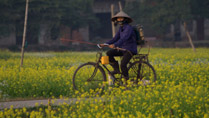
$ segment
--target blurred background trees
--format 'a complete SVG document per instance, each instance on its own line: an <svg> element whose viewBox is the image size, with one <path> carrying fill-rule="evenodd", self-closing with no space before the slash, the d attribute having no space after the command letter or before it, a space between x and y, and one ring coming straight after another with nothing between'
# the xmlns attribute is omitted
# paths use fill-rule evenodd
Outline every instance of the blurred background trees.
<svg viewBox="0 0 209 118"><path fill-rule="evenodd" d="M30 43L37 43L37 39L42 37L40 37L41 32L43 34L49 35L50 38L55 39L59 36L60 32L59 31L59 27L62 25L68 26L74 30L78 29L87 25L92 25L96 20L92 10L93 4L93 0L29 0L28 26L27 39L30 39ZM0 36L5 36L10 35L10 33L15 31L18 45L19 44L21 44L23 28L25 8L25 0L1 0L0 3Z"/></svg>
<svg viewBox="0 0 209 118"><path fill-rule="evenodd" d="M28 44L45 44L48 42L52 42L59 39L61 37L62 33L61 29L65 29L62 27L67 27L71 29L66 31L70 33L72 39L72 33L77 30L80 32L87 32L85 36L90 38L92 42L94 37L98 37L99 34L101 37L94 40L103 38L106 40L111 37L110 8L110 4L115 3L118 5L118 1L122 1L123 5L123 10L133 18L135 24L142 24L145 28L145 36L152 37L168 41L182 41L182 25L184 21L188 24L188 28L192 29L191 27L195 26L193 37L198 40L208 39L209 34L205 37L207 33L205 33L205 21L209 19L209 0L29 0L29 7L27 31L26 39L28 40ZM0 44L6 40L4 37L9 37L16 40L12 43L18 45L22 44L23 25L24 21L25 5L25 0L0 0ZM97 9L101 8L102 13L95 11L95 6ZM173 33L171 37L167 39L167 37L171 31ZM86 28L86 30L80 31L80 28ZM44 39L51 39L46 41L42 43ZM98 26L100 29L96 30ZM4 38L5 40L1 42ZM209 28L206 30L209 31ZM100 17L98 20L98 16Z"/></svg>
<svg viewBox="0 0 209 118"><path fill-rule="evenodd" d="M172 25L176 26L174 28L175 35L174 40L181 40L179 37L180 24L184 22L190 22L193 20L195 20L197 24L197 29L196 31L198 40L203 40L204 38L204 20L209 18L209 1L207 0L134 0L131 2L126 3L126 8L127 12L139 23L144 24L150 23L148 24L155 30L157 35L161 35L161 36L165 34L170 26Z"/></svg>

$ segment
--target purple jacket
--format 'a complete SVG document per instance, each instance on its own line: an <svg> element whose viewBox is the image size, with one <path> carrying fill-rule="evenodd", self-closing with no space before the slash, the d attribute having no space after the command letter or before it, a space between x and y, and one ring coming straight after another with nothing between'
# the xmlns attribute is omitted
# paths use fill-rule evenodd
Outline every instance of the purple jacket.
<svg viewBox="0 0 209 118"><path fill-rule="evenodd" d="M105 43L110 44L114 44L115 46L116 47L123 48L130 51L134 54L137 54L137 50L136 35L131 25L127 24L124 24L123 27L120 27L118 32L116 33L115 37L111 40Z"/></svg>

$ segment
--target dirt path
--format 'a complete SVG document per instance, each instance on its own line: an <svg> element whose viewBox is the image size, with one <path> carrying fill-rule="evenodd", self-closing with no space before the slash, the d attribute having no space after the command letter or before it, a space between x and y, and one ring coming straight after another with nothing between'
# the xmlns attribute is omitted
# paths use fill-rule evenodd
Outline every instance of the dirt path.
<svg viewBox="0 0 209 118"><path fill-rule="evenodd" d="M60 105L64 103L69 104L73 104L77 101L79 100L75 99L77 98L71 98L67 99L56 99L46 100L48 99L42 100L36 100L20 101L16 101L4 102L0 102L0 108L1 110L6 108L10 108L12 105L14 109L19 108L20 108L27 107L25 108L32 107L36 107L42 105L46 105L47 107L48 103L51 103L51 105ZM79 101L84 100L89 100L91 99L84 98L80 100ZM97 98L91 98L94 99L99 99Z"/></svg>

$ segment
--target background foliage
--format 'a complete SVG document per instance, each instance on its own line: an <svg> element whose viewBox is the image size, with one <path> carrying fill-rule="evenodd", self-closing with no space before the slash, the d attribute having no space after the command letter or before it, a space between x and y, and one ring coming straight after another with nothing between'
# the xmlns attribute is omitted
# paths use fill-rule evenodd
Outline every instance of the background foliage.
<svg viewBox="0 0 209 118"><path fill-rule="evenodd" d="M176 27L175 31L179 31L179 24L181 24L184 22L192 21L193 20L197 21L197 31L198 39L203 39L204 33L204 19L208 19L209 18L208 13L209 15L209 1L207 0L135 0L132 2L128 2L126 5L126 9L129 14L136 20L136 22L143 24L148 24L152 26L155 30L158 35L166 33L172 23Z"/></svg>
<svg viewBox="0 0 209 118"><path fill-rule="evenodd" d="M92 25L96 20L92 10L93 2L93 0L84 0L86 1L80 0L30 0L29 2L28 25L29 33L27 36L32 36L28 38L38 37L38 33L42 32L41 31L42 25L46 25L51 29L50 32L53 32L52 35L56 34L59 35L59 30L58 30L61 25L69 26L73 29L77 29L83 27L87 25ZM10 34L11 32L15 31L17 36L22 36L23 27L25 11L25 0L17 0L19 1L11 0L1 0L0 3L1 8L0 9L0 30L0 36L6 36ZM35 33L31 35L29 35L31 33Z"/></svg>
<svg viewBox="0 0 209 118"><path fill-rule="evenodd" d="M173 24L175 27L176 40L180 40L178 36L180 35L180 25L184 22L188 22L188 24L194 20L197 21L197 28L196 32L197 36L197 39L201 40L204 39L204 20L209 18L209 0L134 0L132 1L127 1L124 9L135 21L135 23L139 23L153 30L155 36L163 37L169 30L170 25ZM93 27L98 27L100 23L93 12L93 6L95 0L30 0L29 5L28 22L28 26L27 39L31 39L31 43L37 42L39 35L47 29L47 32L51 39L57 39L60 34L60 26L69 26L71 29L76 30L82 27L88 26ZM0 0L0 36L8 36L12 33L15 33L17 39L17 43L21 44L21 37L22 37L25 9L25 0ZM103 20L109 20L108 18Z"/></svg>

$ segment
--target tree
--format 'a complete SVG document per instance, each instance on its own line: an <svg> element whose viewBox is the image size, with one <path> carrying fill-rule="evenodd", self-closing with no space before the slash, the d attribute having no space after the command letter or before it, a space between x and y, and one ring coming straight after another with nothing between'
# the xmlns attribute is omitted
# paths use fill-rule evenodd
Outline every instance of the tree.
<svg viewBox="0 0 209 118"><path fill-rule="evenodd" d="M209 1L207 0L134 0L134 2L128 3L127 8L127 10L131 11L131 15L138 21L148 21L150 22L152 27L156 30L158 34L162 34L166 33L167 29L167 27L170 27L170 24L174 24L176 29L176 33L180 28L176 27L181 23L186 21L196 20L197 22L197 36L199 40L203 40L204 38L204 19L209 18Z"/></svg>
<svg viewBox="0 0 209 118"><path fill-rule="evenodd" d="M194 18L197 22L197 36L198 40L203 40L204 38L204 20L207 18L209 18L209 1L207 0L191 0L190 4L191 6L191 13L193 16L193 20Z"/></svg>
<svg viewBox="0 0 209 118"><path fill-rule="evenodd" d="M34 40L31 42L37 41L39 33L42 32L48 33L48 35L52 34L49 32L53 31L52 35L53 34L59 35L59 31L58 30L61 24L62 25L68 26L74 29L79 29L80 27L84 27L89 24L92 24L96 22L92 9L93 4L93 0L40 0L30 0L29 6L28 21L28 26L27 39ZM0 35L10 34L11 31L15 31L18 38L22 36L24 18L25 4L25 0L1 0L0 3L0 29Z"/></svg>
<svg viewBox="0 0 209 118"><path fill-rule="evenodd" d="M15 21L19 16L13 9L13 1L9 0L1 0L0 3L0 36L7 36L11 33L10 32L15 30L14 23L15 25Z"/></svg>
<svg viewBox="0 0 209 118"><path fill-rule="evenodd" d="M82 27L84 27L88 25L94 25L92 24L96 23L96 17L94 16L92 8L93 8L93 0L76 0L67 0L69 1L63 0L63 1L61 0L60 3L60 7L59 7L63 12L61 19L61 25L65 25L69 27L73 30L76 30Z"/></svg>
<svg viewBox="0 0 209 118"><path fill-rule="evenodd" d="M137 18L142 20L141 21L149 19L152 24L153 28L157 29L158 33L165 33L170 24L174 24L181 21L184 21L190 18L190 11L189 0L148 0L141 2L141 0L136 1L134 1L138 3L133 3L134 5L138 5L138 7L133 7L135 8L134 10L131 10L136 14L132 14L139 17ZM137 10L136 8L138 8Z"/></svg>

